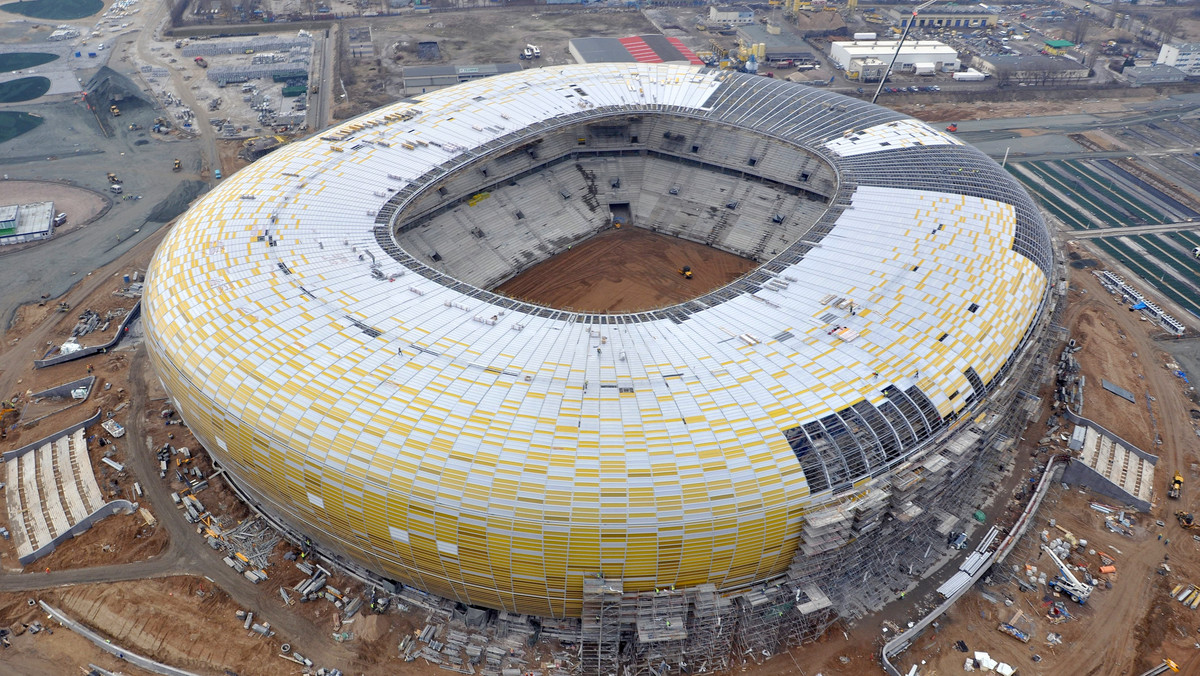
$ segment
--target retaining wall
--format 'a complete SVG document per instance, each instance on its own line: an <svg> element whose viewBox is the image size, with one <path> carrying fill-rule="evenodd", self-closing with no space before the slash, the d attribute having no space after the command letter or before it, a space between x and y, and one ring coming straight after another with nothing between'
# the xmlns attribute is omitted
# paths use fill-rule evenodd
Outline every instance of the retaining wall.
<svg viewBox="0 0 1200 676"><path fill-rule="evenodd" d="M118 328L115 336L109 341L103 344L84 348L78 351L67 354L61 354L57 356L34 361L35 368L43 368L76 360L106 351L118 345L125 335L127 328L140 316L141 306L140 299L128 313Z"/></svg>

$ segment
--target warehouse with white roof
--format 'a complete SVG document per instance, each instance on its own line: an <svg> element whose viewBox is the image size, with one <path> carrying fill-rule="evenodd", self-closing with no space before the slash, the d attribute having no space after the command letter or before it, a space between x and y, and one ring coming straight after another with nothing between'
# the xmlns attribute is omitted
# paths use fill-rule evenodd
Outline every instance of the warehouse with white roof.
<svg viewBox="0 0 1200 676"><path fill-rule="evenodd" d="M925 65L935 72L953 72L959 69L960 61L954 48L938 41L920 40L907 40L902 47L892 68L893 73L916 73L921 65ZM881 62L883 65L889 63L896 52L896 40L857 40L855 41L835 41L830 43L830 58L840 68L849 74L859 72L861 63Z"/></svg>

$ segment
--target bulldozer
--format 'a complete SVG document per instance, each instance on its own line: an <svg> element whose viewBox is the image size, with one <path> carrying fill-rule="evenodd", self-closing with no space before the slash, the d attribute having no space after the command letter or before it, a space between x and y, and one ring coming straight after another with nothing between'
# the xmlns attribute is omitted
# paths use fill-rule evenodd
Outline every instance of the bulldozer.
<svg viewBox="0 0 1200 676"><path fill-rule="evenodd" d="M172 172L181 172L182 168L181 160L177 158L173 160Z"/></svg>
<svg viewBox="0 0 1200 676"><path fill-rule="evenodd" d="M1185 529L1193 529L1199 526L1195 523L1193 514L1182 511L1177 511L1175 516L1180 526Z"/></svg>
<svg viewBox="0 0 1200 676"><path fill-rule="evenodd" d="M1168 491L1167 496L1172 499L1180 499L1182 490L1183 482L1184 481L1182 475L1176 470L1171 485Z"/></svg>
<svg viewBox="0 0 1200 676"><path fill-rule="evenodd" d="M109 172L106 175L107 180L112 184L116 184L121 183L115 173Z"/></svg>
<svg viewBox="0 0 1200 676"><path fill-rule="evenodd" d="M686 265L677 271L686 279L693 279L693 273L691 267Z"/></svg>

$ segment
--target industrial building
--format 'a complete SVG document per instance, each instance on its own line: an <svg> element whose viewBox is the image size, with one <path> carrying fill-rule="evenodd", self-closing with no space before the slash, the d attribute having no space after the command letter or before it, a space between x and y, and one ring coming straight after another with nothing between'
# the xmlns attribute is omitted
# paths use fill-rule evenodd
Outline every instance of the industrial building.
<svg viewBox="0 0 1200 676"><path fill-rule="evenodd" d="M503 63L499 64L488 64L455 66L451 64L442 65L410 66L404 68L402 76L404 91L409 95L425 93L473 80L504 73L518 72L522 69L519 63Z"/></svg>
<svg viewBox="0 0 1200 676"><path fill-rule="evenodd" d="M1029 401L1016 394L1036 375L1050 308L1054 255L1048 229L1027 192L989 157L940 129L866 102L802 85L730 71L664 64L598 64L537 68L463 84L385 107L279 149L229 177L178 219L149 265L142 310L150 360L181 415L231 483L294 541L387 589L406 585L473 606L541 616L576 629L584 673L656 673L729 669L735 654L759 661L788 645L818 638L837 617L854 618L889 601L931 565L951 528L965 521ZM498 285L606 229L616 208L629 209L632 226L705 244L759 263L750 274L679 304L640 312L597 314L527 302L493 292Z"/></svg>
<svg viewBox="0 0 1200 676"><path fill-rule="evenodd" d="M999 83L1022 83L1039 85L1076 82L1089 78L1089 67L1072 60L1041 55L998 55L976 56L973 64L981 71L996 78Z"/></svg>
<svg viewBox="0 0 1200 676"><path fill-rule="evenodd" d="M913 27L920 28L941 28L976 29L996 26L999 19L998 11L982 4L961 5L952 3L946 3L921 9ZM913 16L913 12L909 7L888 9L888 15L902 27L906 27Z"/></svg>
<svg viewBox="0 0 1200 676"><path fill-rule="evenodd" d="M767 62L784 61L791 61L802 64L813 63L819 63L812 51L811 47L801 38L788 31L783 30L780 26L759 24L741 25L737 30L737 36L745 45L765 45L765 54L762 59Z"/></svg>
<svg viewBox="0 0 1200 676"><path fill-rule="evenodd" d="M0 246L24 243L49 238L54 234L54 202L40 202L21 205L0 206Z"/></svg>
<svg viewBox="0 0 1200 676"><path fill-rule="evenodd" d="M709 7L709 14L708 21L713 24L720 24L741 25L754 23L754 10L747 6L742 5L738 6L718 6L714 5Z"/></svg>
<svg viewBox="0 0 1200 676"><path fill-rule="evenodd" d="M1162 46L1156 62L1160 64L1171 66L1179 69L1188 75L1200 75L1200 42L1182 43L1166 44Z"/></svg>
<svg viewBox="0 0 1200 676"><path fill-rule="evenodd" d="M1136 86L1142 86L1160 84L1170 84L1182 82L1187 79L1187 74L1178 68L1162 64L1156 64L1148 66L1140 66L1126 67L1121 74L1128 78L1131 85Z"/></svg>
<svg viewBox="0 0 1200 676"><path fill-rule="evenodd" d="M871 72L881 72L896 52L896 41L856 40L830 42L830 58L840 68L846 72L848 77L857 78ZM892 73L912 73L925 68L930 72L952 72L958 70L960 63L957 52L953 47L937 41L906 41L900 51L892 68Z"/></svg>
<svg viewBox="0 0 1200 676"><path fill-rule="evenodd" d="M656 34L649 34L622 38L595 37L571 39L568 44L569 52L577 63L655 63L703 65L702 61L677 38Z"/></svg>

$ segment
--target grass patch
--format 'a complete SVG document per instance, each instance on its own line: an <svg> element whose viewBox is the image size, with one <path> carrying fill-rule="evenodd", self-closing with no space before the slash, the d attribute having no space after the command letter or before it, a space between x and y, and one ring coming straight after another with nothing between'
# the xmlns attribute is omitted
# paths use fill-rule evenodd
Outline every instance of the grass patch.
<svg viewBox="0 0 1200 676"><path fill-rule="evenodd" d="M60 57L54 54L35 52L17 52L13 53L0 54L0 72L8 72L35 67L55 60Z"/></svg>
<svg viewBox="0 0 1200 676"><path fill-rule="evenodd" d="M10 140L39 126L44 120L40 117L23 112L11 111L0 111L0 143Z"/></svg>
<svg viewBox="0 0 1200 676"><path fill-rule="evenodd" d="M38 98L47 92L51 84L49 78L38 76L33 76L0 83L0 103L9 103L26 101Z"/></svg>
<svg viewBox="0 0 1200 676"><path fill-rule="evenodd" d="M72 20L84 18L98 13L103 7L103 0L28 0L21 2L11 2L0 6L0 10L35 18L55 20Z"/></svg>

